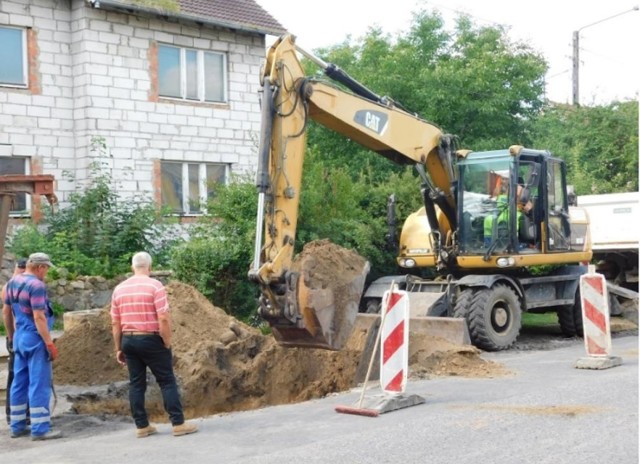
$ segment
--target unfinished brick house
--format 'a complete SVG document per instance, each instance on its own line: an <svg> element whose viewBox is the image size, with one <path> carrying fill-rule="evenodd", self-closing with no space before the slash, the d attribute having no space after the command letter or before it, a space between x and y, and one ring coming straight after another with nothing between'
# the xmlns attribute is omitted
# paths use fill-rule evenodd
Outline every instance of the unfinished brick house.
<svg viewBox="0 0 640 464"><path fill-rule="evenodd" d="M212 182L227 182L231 173L254 172L260 122L258 73L264 57L266 35L280 35L285 29L253 0L1 0L0 5L0 174L53 174L56 178L56 194L63 205L69 194L90 178L94 161L105 162L123 197L146 195L184 217L198 214ZM30 216L37 203L24 195L16 200L14 215Z"/></svg>

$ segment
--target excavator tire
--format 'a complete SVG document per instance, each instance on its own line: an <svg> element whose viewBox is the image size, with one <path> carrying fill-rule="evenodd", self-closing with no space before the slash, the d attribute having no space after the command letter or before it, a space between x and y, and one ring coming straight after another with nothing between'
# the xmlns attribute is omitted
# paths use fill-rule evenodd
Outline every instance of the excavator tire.
<svg viewBox="0 0 640 464"><path fill-rule="evenodd" d="M561 329L562 334L566 337L583 337L583 330L582 311L580 291L578 287L573 305L563 306L557 310L558 321Z"/></svg>
<svg viewBox="0 0 640 464"><path fill-rule="evenodd" d="M466 318L468 314L471 303L473 299L474 289L468 288L460 292L457 298L453 311L453 317L458 318Z"/></svg>
<svg viewBox="0 0 640 464"><path fill-rule="evenodd" d="M498 351L510 348L515 342L519 334L521 323L521 307L519 299L513 290L505 285L499 284L489 288L484 288L474 291L466 316L471 341L476 346L486 351ZM460 300L456 306L461 304Z"/></svg>

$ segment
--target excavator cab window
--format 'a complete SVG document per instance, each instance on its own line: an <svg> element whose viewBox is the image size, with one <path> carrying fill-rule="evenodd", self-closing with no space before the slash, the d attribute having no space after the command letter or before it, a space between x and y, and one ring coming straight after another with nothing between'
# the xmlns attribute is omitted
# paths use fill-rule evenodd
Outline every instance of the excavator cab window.
<svg viewBox="0 0 640 464"><path fill-rule="evenodd" d="M546 180L547 198L548 232L548 247L549 251L554 251L563 252L571 249L571 232L566 184L565 179L564 164L561 160L549 159L548 163Z"/></svg>
<svg viewBox="0 0 640 464"><path fill-rule="evenodd" d="M518 239L520 252L539 250L540 246L539 240L540 234L540 230L539 226L541 217L539 195L540 190L539 185L541 167L540 163L533 160L528 161L520 161L518 165L518 183L516 192L517 198Z"/></svg>
<svg viewBox="0 0 640 464"><path fill-rule="evenodd" d="M510 173L513 168L513 160L506 151L473 153L464 160L458 163L461 189L458 199L461 215L459 241L460 253L470 255L485 254L490 248L494 252L506 251L511 244L512 230L514 222L510 220L511 212L509 197L513 193L509 186Z"/></svg>

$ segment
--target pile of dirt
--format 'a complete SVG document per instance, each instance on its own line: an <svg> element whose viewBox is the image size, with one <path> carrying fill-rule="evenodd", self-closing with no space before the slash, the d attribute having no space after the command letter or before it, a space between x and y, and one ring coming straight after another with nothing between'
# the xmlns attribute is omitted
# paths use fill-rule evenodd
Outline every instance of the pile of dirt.
<svg viewBox="0 0 640 464"><path fill-rule="evenodd" d="M167 285L173 328L172 346L175 372L182 391L186 416L200 417L217 413L252 409L266 406L304 401L355 387L357 369L368 362L362 355L368 336L365 329L354 329L343 350L334 351L306 348L288 348L278 345L274 338L229 316L224 310L213 305L193 287L174 280ZM54 378L57 385L93 386L111 384L105 396L85 395L74 399L74 408L81 413L110 413L129 415L126 387L127 371L116 363L111 333L109 307L104 307L99 316L73 326L57 340L60 356L54 364ZM412 336L410 347L410 372L421 377L428 375L490 376L504 374L499 366L480 359L478 350L449 344L445 341L424 336ZM159 393L150 387L147 404L152 420L166 421ZM345 260L335 259L335 265L316 274L337 275L344 270L337 266ZM332 253L336 245L320 243L315 245L315 253Z"/></svg>
<svg viewBox="0 0 640 464"><path fill-rule="evenodd" d="M315 335L312 342L321 342L316 347L340 348L346 344L351 334L351 330L354 324L369 267L369 263L354 251L336 245L327 240L318 240L306 244L301 252L293 259L292 270L300 274L302 282L298 283L298 301L306 329ZM279 331L274 330L275 339L280 339ZM311 341L305 341L306 345Z"/></svg>

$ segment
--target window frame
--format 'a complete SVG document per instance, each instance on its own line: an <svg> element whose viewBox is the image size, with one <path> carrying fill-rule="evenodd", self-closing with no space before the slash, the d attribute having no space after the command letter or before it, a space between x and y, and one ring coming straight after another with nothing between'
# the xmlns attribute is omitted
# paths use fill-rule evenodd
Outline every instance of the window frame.
<svg viewBox="0 0 640 464"><path fill-rule="evenodd" d="M207 176L207 166L222 166L224 169L224 185L228 183L230 171L230 164L226 163L204 162L165 160L161 160L160 172L162 177L162 165L166 163L169 164L181 164L181 177L182 195L180 199L180 205L181 211L173 211L167 214L177 216L200 216L206 214L206 203L208 199ZM198 199L201 206L200 211L191 211L191 206L189 176L189 165L198 165ZM172 208L172 206L163 202L161 193L161 206Z"/></svg>
<svg viewBox="0 0 640 464"><path fill-rule="evenodd" d="M0 82L0 87L9 88L16 88L25 89L29 88L29 68L27 34L27 29L23 27L19 27L6 25L0 25L0 29L12 29L21 31L22 39L22 51L21 49L22 59L23 83L21 84L8 83Z"/></svg>
<svg viewBox="0 0 640 464"><path fill-rule="evenodd" d="M184 47L163 43L158 43L158 56L162 47L177 49L179 50L180 70L179 68L180 80L180 97L162 95L160 92L161 85L160 80L160 59L158 58L158 97L164 99L169 99L184 102L194 102L212 104L227 104L229 100L228 95L228 58L226 53L217 51L197 49L190 47ZM205 54L218 55L222 57L222 69L220 78L222 83L222 100L207 100L205 93L206 88L205 77ZM197 91L198 99L187 98L187 51L191 51L196 52L197 82Z"/></svg>
<svg viewBox="0 0 640 464"><path fill-rule="evenodd" d="M27 218L32 216L32 196L27 193L18 193L18 195L25 195L25 210L10 210L9 217L14 218ZM8 174L9 175L31 175L31 158L24 156L0 156L0 160L9 159L18 159L23 160L24 165L23 174ZM2 174L7 174L4 170Z"/></svg>

